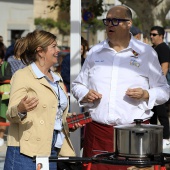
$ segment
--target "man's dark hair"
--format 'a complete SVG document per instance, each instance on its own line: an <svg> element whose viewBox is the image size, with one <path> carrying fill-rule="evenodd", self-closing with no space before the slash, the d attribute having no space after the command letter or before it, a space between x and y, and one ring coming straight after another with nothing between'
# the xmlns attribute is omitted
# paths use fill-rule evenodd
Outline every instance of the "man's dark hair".
<svg viewBox="0 0 170 170"><path fill-rule="evenodd" d="M157 30L157 31L159 35L163 35L164 37L165 32L164 28L160 26L153 26L150 31Z"/></svg>

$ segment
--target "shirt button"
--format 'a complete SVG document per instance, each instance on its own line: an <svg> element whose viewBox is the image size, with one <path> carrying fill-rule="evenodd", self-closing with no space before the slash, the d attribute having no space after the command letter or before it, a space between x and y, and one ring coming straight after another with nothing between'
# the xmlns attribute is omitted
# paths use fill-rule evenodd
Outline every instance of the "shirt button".
<svg viewBox="0 0 170 170"><path fill-rule="evenodd" d="M46 105L43 105L43 108L46 108Z"/></svg>
<svg viewBox="0 0 170 170"><path fill-rule="evenodd" d="M44 124L44 121L42 120L40 120L40 124Z"/></svg>

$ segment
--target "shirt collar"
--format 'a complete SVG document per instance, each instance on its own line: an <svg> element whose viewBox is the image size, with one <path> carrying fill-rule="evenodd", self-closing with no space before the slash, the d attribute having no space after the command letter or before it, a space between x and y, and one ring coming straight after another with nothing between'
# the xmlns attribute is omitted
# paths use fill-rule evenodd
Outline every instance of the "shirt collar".
<svg viewBox="0 0 170 170"><path fill-rule="evenodd" d="M134 51L139 54L141 53L141 51L139 47L139 43L143 43L141 41L136 39L136 37L135 39L131 33L131 38L129 44L129 46L127 47L129 47ZM141 47L141 46L140 45L140 47Z"/></svg>
<svg viewBox="0 0 170 170"><path fill-rule="evenodd" d="M40 70L34 62L31 64L31 66L33 71L39 80L40 79L44 77L46 77ZM61 79L58 75L54 73L50 70L50 74L51 73L54 80L54 82L61 81Z"/></svg>
<svg viewBox="0 0 170 170"><path fill-rule="evenodd" d="M125 49L124 50L130 49L133 51L131 52L136 52L138 54L142 53L141 52L139 48L138 49L138 44L136 44L138 40L135 39L131 33L130 32L131 36L131 37L128 47ZM106 41L103 41L102 49L101 47L97 52L99 52L105 48L109 49L110 47L108 43L108 39L104 40Z"/></svg>

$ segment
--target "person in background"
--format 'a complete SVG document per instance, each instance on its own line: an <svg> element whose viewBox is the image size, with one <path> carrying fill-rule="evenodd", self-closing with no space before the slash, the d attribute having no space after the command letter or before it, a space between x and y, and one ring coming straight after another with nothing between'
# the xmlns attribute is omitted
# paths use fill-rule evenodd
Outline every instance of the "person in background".
<svg viewBox="0 0 170 170"><path fill-rule="evenodd" d="M22 43L24 43L24 39L19 39L17 40L16 40L14 48L14 55L10 56L7 60L8 64L9 62L11 66L12 75L19 69L21 69L25 67L25 66L22 61L21 61L19 57L21 55L19 54L23 52L22 51L18 51L18 47L25 45Z"/></svg>
<svg viewBox="0 0 170 170"><path fill-rule="evenodd" d="M164 36L165 32L163 27L159 26L153 26L150 31L150 35L151 41L153 45L152 47L154 48L158 55L159 62L160 64L164 75L166 76L169 68L170 58L170 49L166 43L164 41ZM159 119L160 124L163 125L164 129L163 130L163 151L166 152L168 151L170 154L170 147L169 132L170 134L169 127L169 117L168 112L166 108L166 104L160 104L162 105L155 106L153 109L154 115L151 117L150 122L152 124L157 124L157 119Z"/></svg>
<svg viewBox="0 0 170 170"><path fill-rule="evenodd" d="M44 30L36 30L29 33L24 38L20 39L21 42L17 49L16 53L20 54L15 57L20 57L21 61L27 65L26 67L15 72L11 81L11 87L10 98L7 112L5 112L10 123L7 140L7 149L4 167L4 170L11 170L9 169L18 170L36 170L36 163L32 159L33 156L74 156L75 152L69 137L70 135L68 125L66 121L66 118L68 114L68 99L61 76L51 71L50 69L57 61L57 56L60 50L57 46L56 36ZM57 170L57 162L49 162L49 170ZM72 130L74 130L82 125L76 123Z"/></svg>
<svg viewBox="0 0 170 170"><path fill-rule="evenodd" d="M61 65L61 75L66 86L68 93L70 93L70 53L68 53L63 59ZM89 49L89 46L87 40L85 40L82 36L81 38L81 66L82 66L85 60L87 53Z"/></svg>
<svg viewBox="0 0 170 170"><path fill-rule="evenodd" d="M6 45L5 47L3 36L0 35L0 42L4 44L4 45L5 55L6 53Z"/></svg>
<svg viewBox="0 0 170 170"><path fill-rule="evenodd" d="M133 25L130 29L130 31L135 38L139 40L141 40L141 35L142 33L140 29L134 26Z"/></svg>
<svg viewBox="0 0 170 170"><path fill-rule="evenodd" d="M5 61L7 61L9 57L14 55L14 47L16 40L20 38L20 35L19 34L15 34L15 37L11 40L11 44L6 48Z"/></svg>
<svg viewBox="0 0 170 170"><path fill-rule="evenodd" d="M82 66L85 60L86 57L85 54L86 56L85 51L85 45L81 43L81 66Z"/></svg>
<svg viewBox="0 0 170 170"><path fill-rule="evenodd" d="M4 48L6 49L4 42L3 36L0 35L0 42L4 44Z"/></svg>
<svg viewBox="0 0 170 170"><path fill-rule="evenodd" d="M127 6L119 5L111 8L107 13L106 18L102 20L106 27L107 39L91 48L80 72L72 84L72 92L81 107L85 107L85 111L90 111L93 122L86 124L85 132L83 156L86 157L91 157L97 154L100 154L104 152L114 152L114 126L134 123L134 119L142 119L145 123L149 123L149 120L154 113L150 110L156 105L164 104L169 99L170 93L170 88L163 73L159 63L156 51L149 45L139 41L130 34L130 29L132 25L132 12ZM119 166L99 164L92 164L91 170L126 170L128 166ZM83 170L88 168L83 166Z"/></svg>
<svg viewBox="0 0 170 170"><path fill-rule="evenodd" d="M6 111L8 106L9 98L9 94L7 95L8 97L5 97L3 93L4 93L3 89L7 94L6 88L4 88L5 86L5 84L3 82L6 80L10 80L12 76L11 69L11 67L9 63L5 61L4 62L5 52L5 47L3 43L1 41L0 44L0 94L1 92L0 97L0 122L6 122ZM4 126L0 125L0 145L1 147L4 143L4 135L6 128L6 126ZM8 93L9 93L9 89L8 88ZM9 85L8 83L7 87Z"/></svg>
<svg viewBox="0 0 170 170"><path fill-rule="evenodd" d="M0 36L0 42L3 43L3 36Z"/></svg>
<svg viewBox="0 0 170 170"><path fill-rule="evenodd" d="M58 62L54 65L53 66L51 69L55 72L59 72L57 73L61 74L61 66L62 62L67 54L69 54L69 52L66 52L60 51L57 57ZM63 80L64 82L64 79Z"/></svg>
<svg viewBox="0 0 170 170"><path fill-rule="evenodd" d="M68 93L70 93L70 53L68 53L64 58L61 64L61 76L63 80L66 87Z"/></svg>
<svg viewBox="0 0 170 170"><path fill-rule="evenodd" d="M81 38L81 66L82 66L86 58L87 54L89 50L89 45L87 40L82 37Z"/></svg>
<svg viewBox="0 0 170 170"><path fill-rule="evenodd" d="M13 55L14 56L10 56L7 61L11 66L12 75L19 69L21 69L25 67L25 66L20 59L18 59Z"/></svg>

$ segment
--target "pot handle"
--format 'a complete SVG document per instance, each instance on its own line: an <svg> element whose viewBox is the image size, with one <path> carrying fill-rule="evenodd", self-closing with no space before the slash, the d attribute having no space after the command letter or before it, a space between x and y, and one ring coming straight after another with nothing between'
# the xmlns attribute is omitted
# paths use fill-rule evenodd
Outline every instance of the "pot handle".
<svg viewBox="0 0 170 170"><path fill-rule="evenodd" d="M134 119L134 121L136 124L137 125L141 125L141 124L143 121L143 119Z"/></svg>

